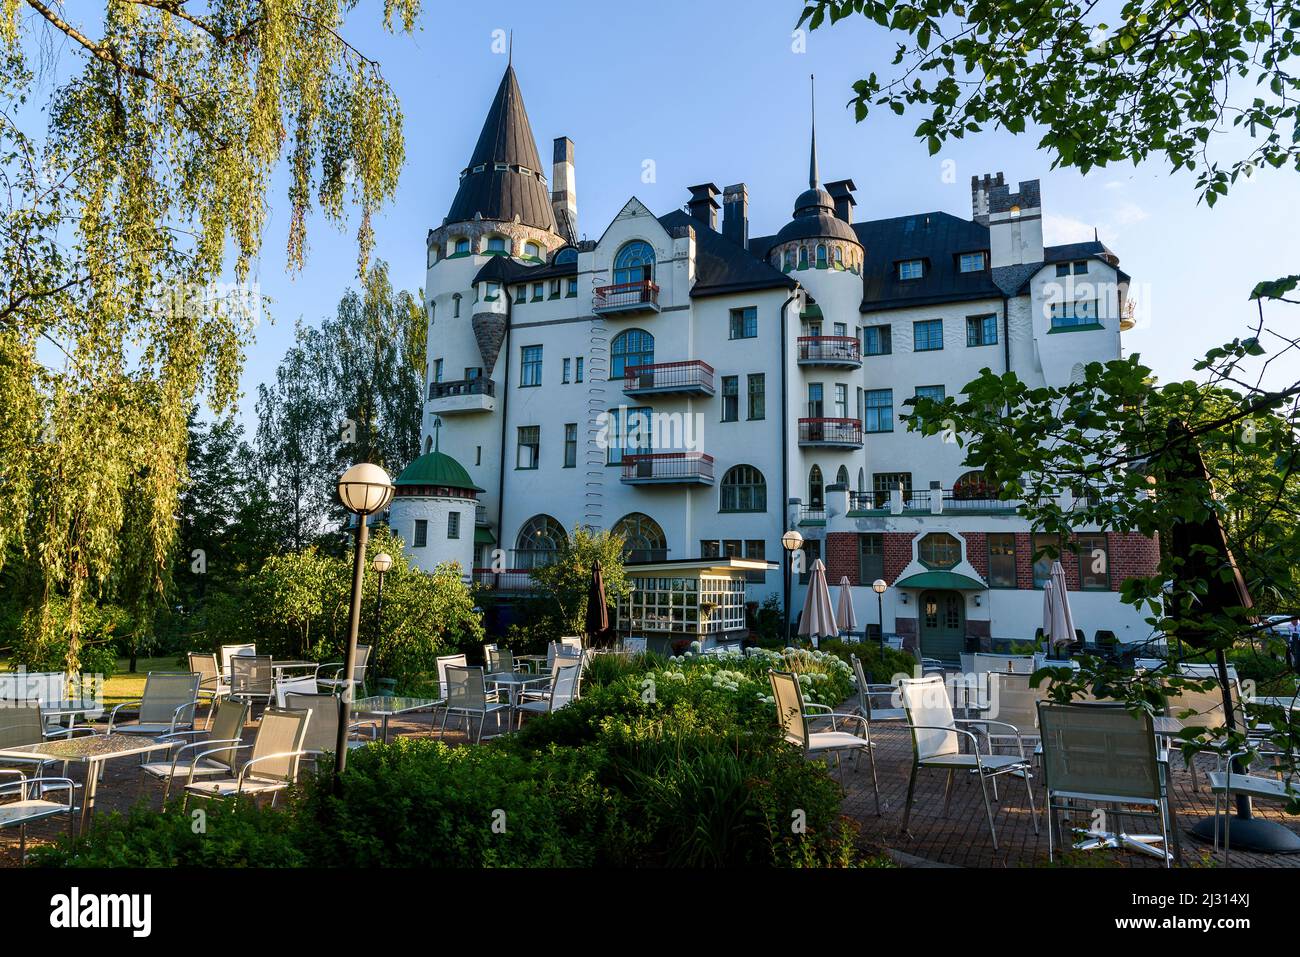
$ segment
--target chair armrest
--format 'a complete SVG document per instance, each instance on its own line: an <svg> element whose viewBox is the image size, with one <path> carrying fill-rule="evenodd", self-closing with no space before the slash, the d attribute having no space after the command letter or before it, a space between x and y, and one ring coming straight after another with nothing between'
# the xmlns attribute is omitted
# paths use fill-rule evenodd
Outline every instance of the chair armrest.
<svg viewBox="0 0 1300 957"><path fill-rule="evenodd" d="M913 724L909 722L907 726L911 729L916 730L938 730L959 735L964 735L970 738L976 747L976 755L978 759L978 737L972 732L957 728L950 725L943 726L923 725Z"/></svg>
<svg viewBox="0 0 1300 957"><path fill-rule="evenodd" d="M190 761L190 767L186 782L187 787L193 783L195 771L199 761L213 754L217 754L232 750L242 750L252 748L251 744L240 744L236 745L229 745L196 754ZM175 759L173 762L173 769L175 766ZM209 742L203 742L204 745Z"/></svg>
<svg viewBox="0 0 1300 957"><path fill-rule="evenodd" d="M84 725L80 725L69 728L63 728L47 731L43 733L43 737L47 738L65 737L69 737L75 734L85 734L94 735L99 733L95 728Z"/></svg>
<svg viewBox="0 0 1300 957"><path fill-rule="evenodd" d="M19 781L0 785L0 793L17 790L20 795L20 800L25 800L28 787L33 784L42 784L42 790L65 790L69 793L67 807L71 811L76 785L70 778L47 776L38 776L31 778L23 778ZM42 792L38 791L38 795Z"/></svg>
<svg viewBox="0 0 1300 957"><path fill-rule="evenodd" d="M26 775L21 770L15 769L0 768L0 775L11 775L15 776L21 780L26 780ZM0 785L0 787L4 787L6 785Z"/></svg>
<svg viewBox="0 0 1300 957"><path fill-rule="evenodd" d="M972 719L954 719L955 723L973 724L985 726L985 735L989 735L988 725L995 725L1011 729L1016 739L1021 759L1025 759L1024 746L1020 730L1010 723L986 718L976 718Z"/></svg>
<svg viewBox="0 0 1300 957"><path fill-rule="evenodd" d="M139 708L143 703L143 699L131 701L123 702L116 706L111 710L108 724L108 733L111 733L114 726L117 720L118 712L125 708L129 708L134 707L137 712Z"/></svg>
<svg viewBox="0 0 1300 957"><path fill-rule="evenodd" d="M254 758L245 763L241 769L238 778L240 787L242 790L242 784L250 768L259 763L271 760L275 760L293 757L300 757L307 756L308 752L301 750L275 753Z"/></svg>
<svg viewBox="0 0 1300 957"><path fill-rule="evenodd" d="M338 679L345 667L345 662L328 662L316 665L315 677L319 680L322 671L329 668L334 668L334 679Z"/></svg>

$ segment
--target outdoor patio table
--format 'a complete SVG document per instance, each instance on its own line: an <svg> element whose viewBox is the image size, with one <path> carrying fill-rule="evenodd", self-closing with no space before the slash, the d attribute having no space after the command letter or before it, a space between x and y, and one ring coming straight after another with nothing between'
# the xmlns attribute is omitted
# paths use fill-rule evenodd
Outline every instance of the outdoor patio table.
<svg viewBox="0 0 1300 957"><path fill-rule="evenodd" d="M33 744L0 749L0 757L81 763L86 766L84 791L78 833L84 832L93 810L101 768L108 760L168 750L174 742L138 735L114 733L89 735L55 739Z"/></svg>
<svg viewBox="0 0 1300 957"><path fill-rule="evenodd" d="M526 663L530 668L533 673L540 673L543 666L548 662L548 655L519 655L514 660Z"/></svg>
<svg viewBox="0 0 1300 957"><path fill-rule="evenodd" d="M512 711L518 707L519 692L527 685L550 681L552 676L548 674L544 675L531 674L518 672L502 672L487 675L486 680L499 686L505 686L508 694L510 707Z"/></svg>
<svg viewBox="0 0 1300 957"><path fill-rule="evenodd" d="M105 710L103 702L90 699L84 700L68 699L66 700L55 700L41 706L41 715L47 719L56 719L60 724L64 718L68 718L68 728L74 727L78 716L98 716Z"/></svg>
<svg viewBox="0 0 1300 957"><path fill-rule="evenodd" d="M388 740L388 724L390 717L425 710L430 710L443 703L437 699L389 696L371 696L354 701L351 712L381 718L382 740L386 744Z"/></svg>

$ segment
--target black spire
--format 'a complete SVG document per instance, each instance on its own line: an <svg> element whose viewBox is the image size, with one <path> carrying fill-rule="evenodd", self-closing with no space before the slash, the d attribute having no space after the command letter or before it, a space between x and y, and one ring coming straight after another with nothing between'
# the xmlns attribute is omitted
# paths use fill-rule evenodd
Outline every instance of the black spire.
<svg viewBox="0 0 1300 957"><path fill-rule="evenodd" d="M811 146L810 157L809 188L815 190L818 186L818 170L815 128L815 75L810 75L811 128Z"/></svg>
<svg viewBox="0 0 1300 957"><path fill-rule="evenodd" d="M513 65L508 65L488 114L468 165L462 173L459 187L447 217L447 222L469 222L479 215L486 220L509 222L517 217L524 224L555 232L556 225L548 188L539 177L543 170Z"/></svg>

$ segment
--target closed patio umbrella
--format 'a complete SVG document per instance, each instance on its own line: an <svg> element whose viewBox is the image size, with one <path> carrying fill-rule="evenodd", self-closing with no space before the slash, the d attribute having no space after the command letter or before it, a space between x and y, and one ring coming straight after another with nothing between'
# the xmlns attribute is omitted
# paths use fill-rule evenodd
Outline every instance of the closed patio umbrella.
<svg viewBox="0 0 1300 957"><path fill-rule="evenodd" d="M826 580L824 562L819 558L813 562L798 632L801 636L809 637L816 648L819 637L835 637L838 633L833 609Z"/></svg>
<svg viewBox="0 0 1300 957"><path fill-rule="evenodd" d="M594 562L587 600L585 624L589 645L594 644L598 637L609 629L609 620L607 602L602 570L599 562Z"/></svg>
<svg viewBox="0 0 1300 957"><path fill-rule="evenodd" d="M1064 568L1059 560L1053 563L1050 574L1050 579L1052 586L1052 603L1050 624L1045 622L1044 634L1049 637L1051 645L1058 647L1066 646L1076 640L1075 628L1069 601Z"/></svg>
<svg viewBox="0 0 1300 957"><path fill-rule="evenodd" d="M857 625L853 604L851 586L847 576L842 576L840 583L840 590L838 596L835 615L840 631L851 633L856 631Z"/></svg>

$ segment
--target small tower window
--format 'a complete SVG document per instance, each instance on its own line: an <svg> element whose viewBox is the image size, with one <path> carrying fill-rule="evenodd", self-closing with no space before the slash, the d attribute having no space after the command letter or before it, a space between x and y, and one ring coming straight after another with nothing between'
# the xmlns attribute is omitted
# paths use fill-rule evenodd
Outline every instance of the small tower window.
<svg viewBox="0 0 1300 957"><path fill-rule="evenodd" d="M817 268L826 268L827 264L827 247L823 244L818 244L816 248L816 252Z"/></svg>
<svg viewBox="0 0 1300 957"><path fill-rule="evenodd" d="M453 318L460 318L461 294L457 293L453 295Z"/></svg>
<svg viewBox="0 0 1300 957"><path fill-rule="evenodd" d="M470 253L471 249L470 240L465 237L459 237L454 240L454 254L461 255Z"/></svg>
<svg viewBox="0 0 1300 957"><path fill-rule="evenodd" d="M530 242L525 244L524 249L524 258L541 259L541 251L539 245L536 243Z"/></svg>
<svg viewBox="0 0 1300 957"><path fill-rule="evenodd" d="M784 268L788 270L795 268L795 254L793 249L786 249L784 256Z"/></svg>
<svg viewBox="0 0 1300 957"><path fill-rule="evenodd" d="M504 253L508 251L507 246L507 242L505 238L500 236L493 236L488 238L487 247L488 253Z"/></svg>
<svg viewBox="0 0 1300 957"><path fill-rule="evenodd" d="M799 259L798 268L803 269L808 268L808 252L807 247L801 246L799 250Z"/></svg>

